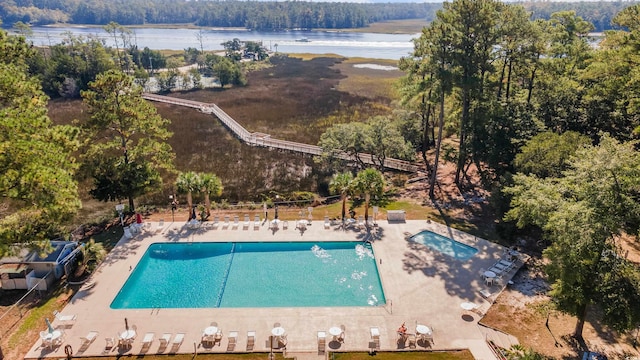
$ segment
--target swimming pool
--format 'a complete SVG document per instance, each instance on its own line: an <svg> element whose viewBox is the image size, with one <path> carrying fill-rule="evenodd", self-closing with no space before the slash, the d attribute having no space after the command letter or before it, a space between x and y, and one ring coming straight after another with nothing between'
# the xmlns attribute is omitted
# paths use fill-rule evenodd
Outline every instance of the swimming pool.
<svg viewBox="0 0 640 360"><path fill-rule="evenodd" d="M423 231L411 237L412 241L425 245L432 249L452 257L459 260L467 260L473 256L479 251L473 247L456 241L447 237L428 231Z"/></svg>
<svg viewBox="0 0 640 360"><path fill-rule="evenodd" d="M372 306L384 305L385 299L371 245L358 242L276 242L204 243L155 243L150 246L111 304L112 309L169 308L208 308L277 307Z"/></svg>

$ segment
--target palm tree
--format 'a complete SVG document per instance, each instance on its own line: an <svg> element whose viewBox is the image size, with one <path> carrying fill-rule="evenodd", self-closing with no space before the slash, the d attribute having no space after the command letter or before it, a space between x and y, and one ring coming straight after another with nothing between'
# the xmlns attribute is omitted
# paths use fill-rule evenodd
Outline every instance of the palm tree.
<svg viewBox="0 0 640 360"><path fill-rule="evenodd" d="M88 271L91 272L106 256L107 252L104 248L103 243L96 243L92 237L89 241L82 245L81 250L82 257L77 270L76 270L78 275L81 275Z"/></svg>
<svg viewBox="0 0 640 360"><path fill-rule="evenodd" d="M365 196L365 220L368 221L368 211L371 195L380 196L383 194L385 184L383 176L381 172L373 168L368 168L359 172L354 180L354 190L359 194Z"/></svg>
<svg viewBox="0 0 640 360"><path fill-rule="evenodd" d="M194 172L187 172L185 173L180 173L176 181L176 185L178 193L186 193L189 212L189 220L193 219L192 218L192 212L191 210L193 206L192 194L194 191L198 191L202 188L200 179L199 175Z"/></svg>
<svg viewBox="0 0 640 360"><path fill-rule="evenodd" d="M201 189L204 194L205 199L206 217L207 219L210 215L210 211L211 207L210 200L210 196L218 197L222 194L223 188L221 181L215 174L205 173L200 174L200 178L202 189Z"/></svg>
<svg viewBox="0 0 640 360"><path fill-rule="evenodd" d="M349 172L342 172L344 173L334 174L334 175L329 185L331 193L336 194L340 194L342 203L342 222L344 222L346 214L346 203L347 197L351 194L353 185L353 175Z"/></svg>

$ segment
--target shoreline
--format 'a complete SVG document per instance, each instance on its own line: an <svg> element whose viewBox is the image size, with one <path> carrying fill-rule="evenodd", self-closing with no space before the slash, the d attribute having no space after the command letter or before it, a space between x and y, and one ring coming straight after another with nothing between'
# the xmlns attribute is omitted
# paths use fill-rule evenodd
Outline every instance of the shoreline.
<svg viewBox="0 0 640 360"><path fill-rule="evenodd" d="M190 23L180 24L154 24L132 25L123 25L124 28L131 29L201 29L207 31L229 31L267 33L271 32L276 33L284 33L293 31L308 32L343 33L363 33L386 34L412 34L419 33L423 27L427 25L423 20L417 19L410 19L406 20L398 20L383 22L373 23L366 27L342 29L328 29L324 28L306 29L297 29L275 30L271 31L267 30L254 30L241 27L216 27L198 26ZM58 23L52 24L33 26L39 28L69 28L88 29L90 28L103 29L105 25L93 24L79 24ZM2 27L9 31L14 29L10 27Z"/></svg>

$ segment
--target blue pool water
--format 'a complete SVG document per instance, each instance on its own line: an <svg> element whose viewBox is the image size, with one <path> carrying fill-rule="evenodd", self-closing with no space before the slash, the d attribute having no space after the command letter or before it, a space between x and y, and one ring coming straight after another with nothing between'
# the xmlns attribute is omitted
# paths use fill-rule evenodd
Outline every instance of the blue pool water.
<svg viewBox="0 0 640 360"><path fill-rule="evenodd" d="M377 306L386 303L371 245L358 242L326 242L264 243L252 242L248 243L156 243L151 245L111 304L112 309L169 308L189 308L288 307L363 306Z"/></svg>
<svg viewBox="0 0 640 360"><path fill-rule="evenodd" d="M428 231L423 231L411 237L413 241L427 246L432 249L457 259L462 260L467 260L473 256L479 251L473 247L456 241L444 236Z"/></svg>

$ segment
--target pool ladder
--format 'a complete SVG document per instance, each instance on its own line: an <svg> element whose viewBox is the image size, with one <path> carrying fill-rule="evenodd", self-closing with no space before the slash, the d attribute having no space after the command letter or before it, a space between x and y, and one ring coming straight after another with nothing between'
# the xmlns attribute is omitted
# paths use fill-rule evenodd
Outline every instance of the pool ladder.
<svg viewBox="0 0 640 360"><path fill-rule="evenodd" d="M221 302L228 279L235 252L235 248L236 244L232 243L229 260L224 274L222 283L220 289L220 291L217 297L216 307L220 307Z"/></svg>

